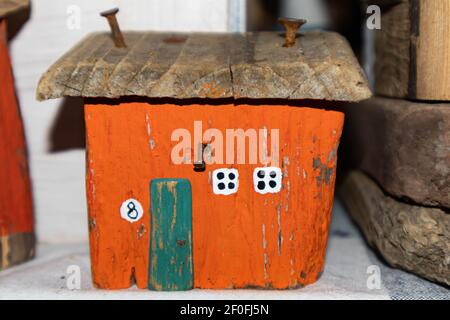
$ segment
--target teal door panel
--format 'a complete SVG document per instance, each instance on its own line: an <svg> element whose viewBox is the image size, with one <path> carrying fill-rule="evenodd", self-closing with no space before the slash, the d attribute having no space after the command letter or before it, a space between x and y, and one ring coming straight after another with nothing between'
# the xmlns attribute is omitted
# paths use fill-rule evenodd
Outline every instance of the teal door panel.
<svg viewBox="0 0 450 320"><path fill-rule="evenodd" d="M183 179L153 179L150 184L151 210L151 225L149 267L149 281L148 288L152 290L163 291L174 291L189 290L193 288L193 269L192 246L192 195L191 186L189 180Z"/></svg>

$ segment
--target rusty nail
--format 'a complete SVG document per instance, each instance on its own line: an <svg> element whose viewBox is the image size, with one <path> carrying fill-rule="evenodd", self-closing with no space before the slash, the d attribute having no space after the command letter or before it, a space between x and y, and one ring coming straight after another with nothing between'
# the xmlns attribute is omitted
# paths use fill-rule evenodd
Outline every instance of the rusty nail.
<svg viewBox="0 0 450 320"><path fill-rule="evenodd" d="M122 33L119 26L116 16L116 15L119 11L119 9L118 8L114 8L100 13L100 15L106 18L107 18L109 24L113 35L114 42L116 47L121 48L125 48L127 47Z"/></svg>
<svg viewBox="0 0 450 320"><path fill-rule="evenodd" d="M203 159L199 162L194 162L194 171L197 172L204 172L206 169L206 164L203 157L204 153L205 150L208 145L207 143L203 143L199 145L199 152L201 152L201 159Z"/></svg>
<svg viewBox="0 0 450 320"><path fill-rule="evenodd" d="M279 18L279 22L285 29L285 42L283 46L286 47L290 47L294 45L295 45L297 32L303 25L307 23L307 20L303 19L283 18Z"/></svg>
<svg viewBox="0 0 450 320"><path fill-rule="evenodd" d="M194 171L197 172L203 172L207 169L206 168L205 162L201 162L203 163L195 163L194 166Z"/></svg>

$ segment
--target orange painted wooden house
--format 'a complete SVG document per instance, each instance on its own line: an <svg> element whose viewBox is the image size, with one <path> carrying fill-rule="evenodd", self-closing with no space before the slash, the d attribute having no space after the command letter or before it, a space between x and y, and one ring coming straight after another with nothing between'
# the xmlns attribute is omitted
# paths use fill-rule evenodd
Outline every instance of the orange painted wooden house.
<svg viewBox="0 0 450 320"><path fill-rule="evenodd" d="M37 97L41 100L66 96L80 96L86 98L84 107L87 139L86 178L93 282L97 287L111 289L128 288L135 282L139 288L158 290L183 290L194 288L295 288L315 282L322 273L333 200L337 151L344 119L343 113L329 108L337 101L359 101L371 96L364 76L346 40L335 33L312 31L303 34L287 47L283 35L272 32L237 34L180 34L149 32L125 32L122 39L103 33L93 33L77 45L50 68L40 81Z"/></svg>
<svg viewBox="0 0 450 320"><path fill-rule="evenodd" d="M7 23L13 20L17 12L28 9L29 2L22 0L12 0L6 1L0 0L0 179L1 183L0 192L0 270L23 262L33 257L35 252L35 240L33 228L33 210L31 188L27 158L26 144L22 120L15 90L11 62L9 57Z"/></svg>

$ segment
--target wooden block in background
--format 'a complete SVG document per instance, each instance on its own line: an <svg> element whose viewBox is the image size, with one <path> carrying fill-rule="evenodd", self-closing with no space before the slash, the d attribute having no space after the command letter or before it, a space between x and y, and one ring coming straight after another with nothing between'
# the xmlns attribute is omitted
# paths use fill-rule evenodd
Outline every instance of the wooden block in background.
<svg viewBox="0 0 450 320"><path fill-rule="evenodd" d="M439 209L412 205L404 203L384 194L378 185L366 175L358 171L353 171L346 178L338 191L345 205L354 219L358 224L370 244L377 249L390 265L407 270L430 280L450 285L450 214Z"/></svg>
<svg viewBox="0 0 450 320"><path fill-rule="evenodd" d="M343 156L350 167L358 168L370 174L387 191L396 197L407 198L419 204L434 206L440 206L450 208L450 104L432 104L416 103L404 100L383 98L377 97L366 101L355 107L348 107L346 111L346 123L344 136L347 142L343 144Z"/></svg>
<svg viewBox="0 0 450 320"><path fill-rule="evenodd" d="M383 1L378 0L370 3L383 5L382 10L382 25L376 36L376 61L375 65L376 83L376 93L382 95L393 97L407 98L423 100L441 100L450 101L450 0L417 0Z"/></svg>

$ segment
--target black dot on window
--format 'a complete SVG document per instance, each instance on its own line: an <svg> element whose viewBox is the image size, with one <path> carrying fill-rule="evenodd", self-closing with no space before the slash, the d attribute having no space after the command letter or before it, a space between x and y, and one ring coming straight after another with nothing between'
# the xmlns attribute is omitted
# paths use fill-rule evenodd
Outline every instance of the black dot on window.
<svg viewBox="0 0 450 320"><path fill-rule="evenodd" d="M259 172L258 170L257 176L260 178L264 178L265 174L266 173L262 170L260 170Z"/></svg>
<svg viewBox="0 0 450 320"><path fill-rule="evenodd" d="M235 180L236 175L234 173L230 173L229 175L229 179L233 180L234 178Z"/></svg>
<svg viewBox="0 0 450 320"><path fill-rule="evenodd" d="M220 181L221 180L224 178L224 173L223 172L219 172L218 174L217 172L217 177Z"/></svg>
<svg viewBox="0 0 450 320"><path fill-rule="evenodd" d="M265 182L263 181L259 181L257 185L257 188L260 190L264 190L265 188Z"/></svg>
<svg viewBox="0 0 450 320"><path fill-rule="evenodd" d="M277 184L274 180L272 180L269 182L269 186L272 188L275 188Z"/></svg>
<svg viewBox="0 0 450 320"><path fill-rule="evenodd" d="M223 183L219 183L218 186L219 190L224 190L225 188L225 184Z"/></svg>
<svg viewBox="0 0 450 320"><path fill-rule="evenodd" d="M273 178L277 177L276 176L276 172L275 171L271 171L270 173L270 177Z"/></svg>
<svg viewBox="0 0 450 320"><path fill-rule="evenodd" d="M228 184L228 188L230 189L234 189L235 188L235 184L231 182Z"/></svg>

